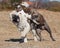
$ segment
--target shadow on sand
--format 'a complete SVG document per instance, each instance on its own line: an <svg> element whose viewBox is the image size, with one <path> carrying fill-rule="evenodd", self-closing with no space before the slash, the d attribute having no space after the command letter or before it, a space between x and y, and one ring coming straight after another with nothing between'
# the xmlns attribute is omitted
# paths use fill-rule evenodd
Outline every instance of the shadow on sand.
<svg viewBox="0 0 60 48"><path fill-rule="evenodd" d="M7 42L16 42L23 43L25 41L22 39L10 39L8 40L4 40ZM35 39L28 39L28 41L33 40Z"/></svg>

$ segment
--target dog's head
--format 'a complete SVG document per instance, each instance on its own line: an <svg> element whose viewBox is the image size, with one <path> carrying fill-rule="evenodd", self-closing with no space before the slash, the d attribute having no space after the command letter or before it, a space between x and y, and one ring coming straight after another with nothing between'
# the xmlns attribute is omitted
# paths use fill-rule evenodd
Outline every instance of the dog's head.
<svg viewBox="0 0 60 48"><path fill-rule="evenodd" d="M20 20L19 16L16 15L12 15L12 22L17 25L18 24Z"/></svg>

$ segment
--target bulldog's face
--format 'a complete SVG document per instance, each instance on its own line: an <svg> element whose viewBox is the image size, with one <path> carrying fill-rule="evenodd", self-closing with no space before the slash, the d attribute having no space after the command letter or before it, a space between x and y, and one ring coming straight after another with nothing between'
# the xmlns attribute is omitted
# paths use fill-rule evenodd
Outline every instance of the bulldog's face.
<svg viewBox="0 0 60 48"><path fill-rule="evenodd" d="M13 15L12 17L12 21L16 26L18 24L20 20L19 16Z"/></svg>

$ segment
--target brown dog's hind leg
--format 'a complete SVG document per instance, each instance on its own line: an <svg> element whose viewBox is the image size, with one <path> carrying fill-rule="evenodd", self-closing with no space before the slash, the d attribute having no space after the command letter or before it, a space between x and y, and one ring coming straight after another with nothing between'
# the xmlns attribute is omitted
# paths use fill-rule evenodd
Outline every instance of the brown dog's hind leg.
<svg viewBox="0 0 60 48"><path fill-rule="evenodd" d="M49 33L52 40L55 41L55 40L52 35L51 30L47 23L45 23L44 27L47 32Z"/></svg>

